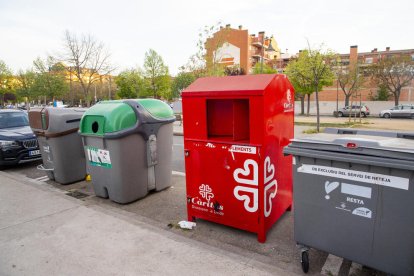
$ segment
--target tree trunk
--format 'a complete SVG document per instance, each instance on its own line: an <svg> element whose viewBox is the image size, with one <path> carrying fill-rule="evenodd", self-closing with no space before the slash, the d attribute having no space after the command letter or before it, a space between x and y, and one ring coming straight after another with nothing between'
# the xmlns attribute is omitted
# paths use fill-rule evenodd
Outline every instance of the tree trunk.
<svg viewBox="0 0 414 276"><path fill-rule="evenodd" d="M303 96L300 96L301 106L301 111L300 115L304 115L305 107L305 95L301 95Z"/></svg>
<svg viewBox="0 0 414 276"><path fill-rule="evenodd" d="M309 116L310 110L310 94L307 94L307 115L305 116Z"/></svg>
<svg viewBox="0 0 414 276"><path fill-rule="evenodd" d="M320 120L319 107L318 90L318 85L315 85L315 94L316 92L315 96L316 102L317 118L317 132L321 131L320 130Z"/></svg>
<svg viewBox="0 0 414 276"><path fill-rule="evenodd" d="M394 94L395 107L396 106L400 105L399 104L399 99L401 91L401 88L398 89L397 88Z"/></svg>
<svg viewBox="0 0 414 276"><path fill-rule="evenodd" d="M349 106L349 102L350 100L351 94L345 94L344 92L345 98L345 106Z"/></svg>

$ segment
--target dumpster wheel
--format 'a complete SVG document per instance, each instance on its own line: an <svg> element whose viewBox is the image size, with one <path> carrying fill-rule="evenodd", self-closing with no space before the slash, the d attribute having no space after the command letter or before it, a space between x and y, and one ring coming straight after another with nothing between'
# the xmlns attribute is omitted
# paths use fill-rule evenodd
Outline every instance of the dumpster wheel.
<svg viewBox="0 0 414 276"><path fill-rule="evenodd" d="M303 272L306 273L309 271L309 258L308 251L302 251L301 256L301 264Z"/></svg>

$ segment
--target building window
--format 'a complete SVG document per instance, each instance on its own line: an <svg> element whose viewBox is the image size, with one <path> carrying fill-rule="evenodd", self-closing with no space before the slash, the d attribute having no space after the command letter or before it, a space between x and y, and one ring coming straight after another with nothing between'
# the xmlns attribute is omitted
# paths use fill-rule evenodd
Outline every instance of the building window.
<svg viewBox="0 0 414 276"><path fill-rule="evenodd" d="M373 62L373 58L372 57L370 58L365 58L365 63L368 64L372 64Z"/></svg>

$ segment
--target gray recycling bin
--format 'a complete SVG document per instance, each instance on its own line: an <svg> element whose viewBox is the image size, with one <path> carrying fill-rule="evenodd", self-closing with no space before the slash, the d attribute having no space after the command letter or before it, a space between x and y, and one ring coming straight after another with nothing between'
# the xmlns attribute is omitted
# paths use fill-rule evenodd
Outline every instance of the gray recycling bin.
<svg viewBox="0 0 414 276"><path fill-rule="evenodd" d="M43 165L38 166L38 169L46 171L47 175L50 179L62 184L67 184L79 181L85 179L86 173L86 168L85 159L81 137L78 132L80 121L85 109L73 108L63 108L45 107L47 108L31 109L28 114L30 126L37 137L41 154L42 155Z"/></svg>
<svg viewBox="0 0 414 276"><path fill-rule="evenodd" d="M80 128L87 160L87 169L91 176L93 187L96 195L100 197L109 198L113 201L120 203L128 203L144 197L151 190L163 190L171 185L172 161L173 126L175 118L171 108L164 102L153 99L139 99L135 100L102 101L89 109L82 118Z"/></svg>
<svg viewBox="0 0 414 276"><path fill-rule="evenodd" d="M309 269L308 252L309 246L394 275L414 275L414 134L365 131L353 131L329 129L328 132L294 140L284 149L284 153L293 155L294 164L293 168L294 184L293 192L294 204L294 237L297 243L302 246L302 267L305 272Z"/></svg>

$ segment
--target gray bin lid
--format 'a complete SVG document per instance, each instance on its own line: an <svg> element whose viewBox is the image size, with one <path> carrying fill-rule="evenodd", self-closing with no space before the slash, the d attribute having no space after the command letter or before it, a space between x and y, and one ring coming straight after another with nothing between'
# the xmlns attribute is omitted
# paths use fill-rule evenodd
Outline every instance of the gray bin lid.
<svg viewBox="0 0 414 276"><path fill-rule="evenodd" d="M46 108L30 110L29 115L30 124L32 129L35 133L37 135L49 137L57 137L69 134L78 130L79 126L82 116L87 109L77 108L66 108L46 107Z"/></svg>
<svg viewBox="0 0 414 276"><path fill-rule="evenodd" d="M84 113L88 109L74 108L55 108L51 107L47 109L49 115L49 122L48 127L45 132L46 134L51 133L59 133L75 129L79 129L80 121Z"/></svg>
<svg viewBox="0 0 414 276"><path fill-rule="evenodd" d="M382 165L389 167L399 167L409 169L414 168L414 140L411 139L401 138L388 134L381 136L380 132L376 135L334 134L330 133L322 133L291 140L291 144L284 150L285 154L289 154L319 158L369 164Z"/></svg>

